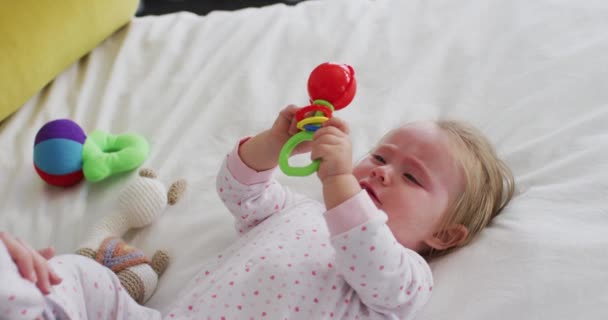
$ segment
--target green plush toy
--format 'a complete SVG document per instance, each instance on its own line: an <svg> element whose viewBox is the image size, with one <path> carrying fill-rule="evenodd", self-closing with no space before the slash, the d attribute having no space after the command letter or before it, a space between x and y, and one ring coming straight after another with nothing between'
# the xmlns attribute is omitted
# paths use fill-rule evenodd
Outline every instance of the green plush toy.
<svg viewBox="0 0 608 320"><path fill-rule="evenodd" d="M144 138L135 134L112 135L98 130L96 130L89 134L83 146L83 172L85 177L88 181L95 182L102 180L116 173L128 171L139 166L146 158L149 150L148 144Z"/></svg>
<svg viewBox="0 0 608 320"><path fill-rule="evenodd" d="M36 171L43 180L52 185L63 187L67 187L78 183L83 177L92 182L97 182L115 174L132 170L140 166L148 156L149 148L147 141L140 135L129 133L118 135L113 135L96 129L88 137L82 128L72 120L66 119L58 119L46 123L38 132L35 138L34 149L34 163Z"/></svg>

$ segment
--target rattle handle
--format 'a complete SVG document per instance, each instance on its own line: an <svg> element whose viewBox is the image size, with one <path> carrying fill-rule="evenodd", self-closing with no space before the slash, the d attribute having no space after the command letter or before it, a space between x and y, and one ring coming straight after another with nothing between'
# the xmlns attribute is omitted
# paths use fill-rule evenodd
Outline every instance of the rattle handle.
<svg viewBox="0 0 608 320"><path fill-rule="evenodd" d="M305 131L301 131L291 137L285 144L280 152L279 157L279 167L286 175L291 176L306 176L310 175L318 170L320 162L320 160L315 160L307 166L299 167L294 167L290 166L288 161L291 154L297 145L303 142L313 140L314 132Z"/></svg>

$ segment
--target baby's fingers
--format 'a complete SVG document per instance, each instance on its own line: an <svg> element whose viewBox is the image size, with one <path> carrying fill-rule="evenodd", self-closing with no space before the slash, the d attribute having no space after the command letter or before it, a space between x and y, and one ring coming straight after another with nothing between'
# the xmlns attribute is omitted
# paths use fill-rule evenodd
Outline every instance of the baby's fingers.
<svg viewBox="0 0 608 320"><path fill-rule="evenodd" d="M280 111L278 116L275 121L272 127L276 134L282 135L286 135L290 136L296 133L298 130L295 123L295 114L299 108L294 105L288 105Z"/></svg>
<svg viewBox="0 0 608 320"><path fill-rule="evenodd" d="M46 259L30 246L26 243L19 240L24 247L30 251L31 258L33 262L33 267L36 274L37 281L35 281L37 286L44 295L50 293L50 270L47 263Z"/></svg>
<svg viewBox="0 0 608 320"><path fill-rule="evenodd" d="M35 283L38 281L37 276L34 267L33 259L31 254L28 249L24 246L22 241L18 238L14 239L10 237L6 237L8 238L3 239L9 253L15 262L19 271L23 277Z"/></svg>
<svg viewBox="0 0 608 320"><path fill-rule="evenodd" d="M310 152L312 147L312 142L310 141L303 141L297 145L292 153L292 155L294 154L298 154Z"/></svg>
<svg viewBox="0 0 608 320"><path fill-rule="evenodd" d="M38 250L38 253L47 260L50 260L55 254L54 248L50 247L49 247L47 248L46 248Z"/></svg>
<svg viewBox="0 0 608 320"><path fill-rule="evenodd" d="M311 150L310 159L314 161L315 160L319 160L327 157L331 152L335 150L335 147L329 144L321 144L323 145L318 145Z"/></svg>
<svg viewBox="0 0 608 320"><path fill-rule="evenodd" d="M342 131L338 128L334 126L330 125L328 126L324 126L316 131L314 134L313 139L316 143L319 143L323 137L330 136L338 137L344 139L344 138L348 138L348 134Z"/></svg>
<svg viewBox="0 0 608 320"><path fill-rule="evenodd" d="M55 273L52 269L49 269L50 279L49 278L51 285L56 285L61 283L62 282L62 278Z"/></svg>
<svg viewBox="0 0 608 320"><path fill-rule="evenodd" d="M45 260L40 257L34 259L34 268L35 268L38 280L36 284L40 291L44 294L50 293L51 284L50 283L50 271Z"/></svg>
<svg viewBox="0 0 608 320"><path fill-rule="evenodd" d="M345 121L340 118L336 117L333 117L327 121L323 123L323 127L332 126L338 128L338 129L346 134L350 134L350 129L348 125Z"/></svg>
<svg viewBox="0 0 608 320"><path fill-rule="evenodd" d="M289 104L280 111L280 112L288 118L290 119L294 117L297 112L297 111L301 108L294 104Z"/></svg>
<svg viewBox="0 0 608 320"><path fill-rule="evenodd" d="M54 257L55 253L55 252L54 248L50 247L38 250L40 254L44 259L49 260ZM59 277L49 266L49 280L51 285L55 285L61 283L62 279L63 278Z"/></svg>

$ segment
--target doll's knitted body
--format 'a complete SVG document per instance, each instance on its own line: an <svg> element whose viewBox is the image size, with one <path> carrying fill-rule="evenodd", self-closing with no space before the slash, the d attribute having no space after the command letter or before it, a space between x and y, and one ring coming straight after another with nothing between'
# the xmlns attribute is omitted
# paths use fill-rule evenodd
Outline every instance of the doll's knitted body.
<svg viewBox="0 0 608 320"><path fill-rule="evenodd" d="M174 205L185 188L186 184L184 180L175 181L168 189L156 178L155 173L149 169L142 169L137 177L121 192L119 200L120 204L119 210L105 217L95 225L89 237L77 251L77 253L94 259L116 273L122 285L137 302L143 304L151 297L158 284L158 280L169 264L169 256L165 251L161 250L156 251L150 260L141 250L127 244L121 237L130 229L145 227L153 222L164 212L168 205Z"/></svg>

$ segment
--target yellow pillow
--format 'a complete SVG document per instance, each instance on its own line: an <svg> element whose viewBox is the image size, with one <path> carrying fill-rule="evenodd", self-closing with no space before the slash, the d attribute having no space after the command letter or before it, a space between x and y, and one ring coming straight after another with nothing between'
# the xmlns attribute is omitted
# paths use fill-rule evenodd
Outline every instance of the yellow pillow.
<svg viewBox="0 0 608 320"><path fill-rule="evenodd" d="M0 0L0 121L14 112L62 71L87 53L115 31L128 22L133 16L138 4L137 0Z"/></svg>

